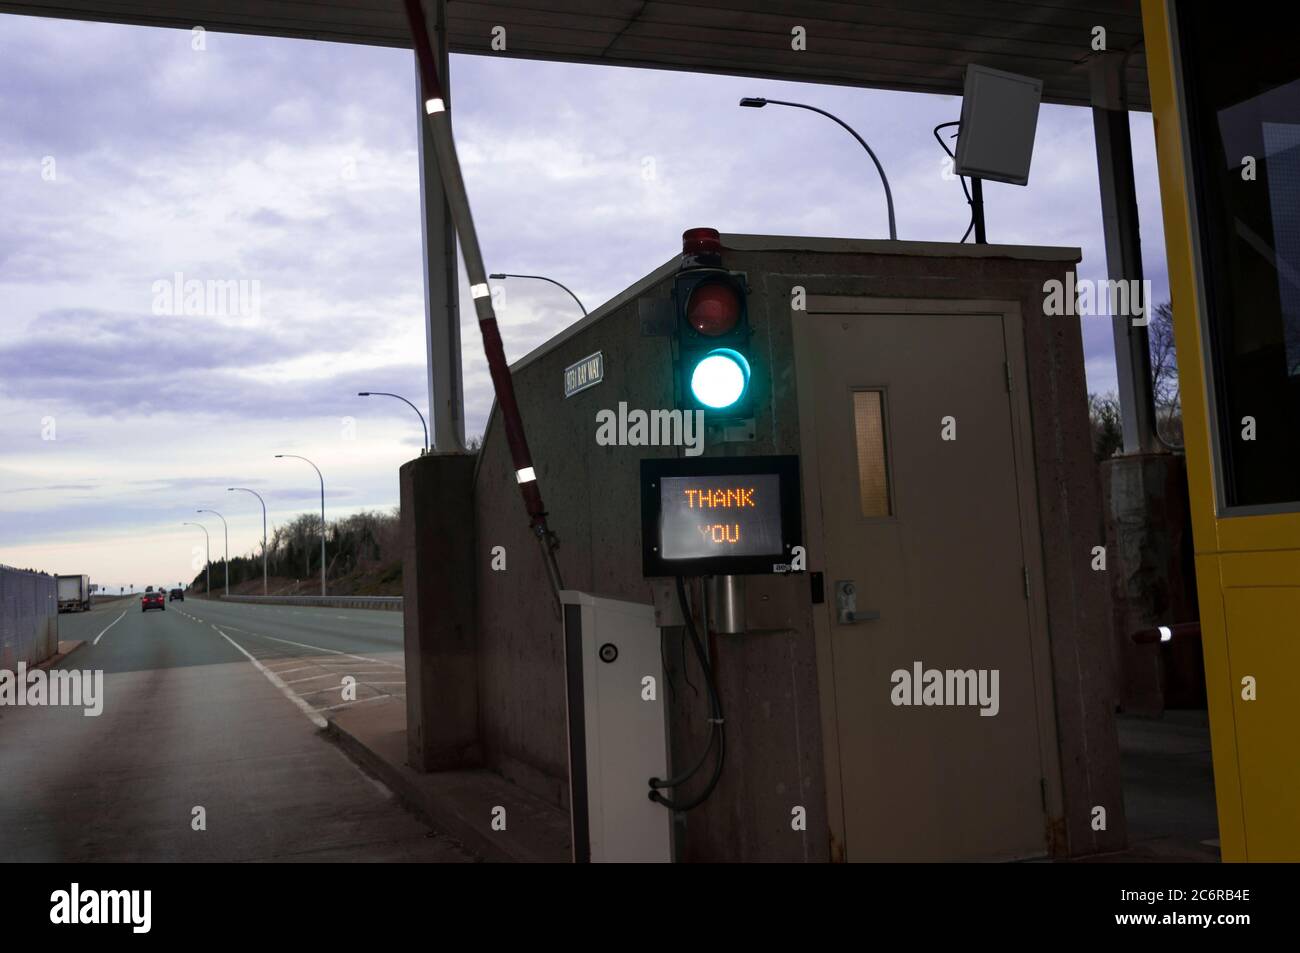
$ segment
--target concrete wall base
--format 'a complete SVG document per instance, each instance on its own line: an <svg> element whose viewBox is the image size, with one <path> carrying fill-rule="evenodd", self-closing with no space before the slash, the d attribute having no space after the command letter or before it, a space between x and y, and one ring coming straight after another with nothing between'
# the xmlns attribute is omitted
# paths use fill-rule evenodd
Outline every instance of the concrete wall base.
<svg viewBox="0 0 1300 953"><path fill-rule="evenodd" d="M1106 516L1107 570L1111 586L1115 628L1114 654L1119 708L1130 713L1152 715L1161 713L1165 707L1166 672L1159 644L1136 645L1130 637L1133 632L1161 625L1194 621L1198 618L1185 461L1178 453L1120 455L1102 463L1101 469Z"/></svg>
<svg viewBox="0 0 1300 953"><path fill-rule="evenodd" d="M474 454L430 454L405 463L400 469L404 631L407 692L407 753L409 766L421 772L479 766L483 762L478 733L478 682L475 616L476 596L476 550L473 490Z"/></svg>

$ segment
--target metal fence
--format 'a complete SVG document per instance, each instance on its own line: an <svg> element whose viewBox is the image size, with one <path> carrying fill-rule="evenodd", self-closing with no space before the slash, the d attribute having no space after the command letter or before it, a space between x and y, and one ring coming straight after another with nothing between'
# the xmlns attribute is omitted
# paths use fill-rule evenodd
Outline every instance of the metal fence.
<svg viewBox="0 0 1300 953"><path fill-rule="evenodd" d="M14 671L19 661L34 665L56 653L58 644L57 580L55 576L0 566L0 669Z"/></svg>
<svg viewBox="0 0 1300 953"><path fill-rule="evenodd" d="M403 606L403 598L399 596L273 596L233 595L221 597L223 601L252 603L327 607L338 608L356 608L401 611Z"/></svg>

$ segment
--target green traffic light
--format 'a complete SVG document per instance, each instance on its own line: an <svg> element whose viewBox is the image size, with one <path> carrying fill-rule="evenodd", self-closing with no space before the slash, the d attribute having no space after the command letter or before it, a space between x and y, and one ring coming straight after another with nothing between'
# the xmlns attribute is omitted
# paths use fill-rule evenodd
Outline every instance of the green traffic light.
<svg viewBox="0 0 1300 953"><path fill-rule="evenodd" d="M738 402L745 394L750 379L750 367L744 356L731 348L719 348L709 352L695 367L691 375L690 384L691 392L698 402L711 409L724 409Z"/></svg>

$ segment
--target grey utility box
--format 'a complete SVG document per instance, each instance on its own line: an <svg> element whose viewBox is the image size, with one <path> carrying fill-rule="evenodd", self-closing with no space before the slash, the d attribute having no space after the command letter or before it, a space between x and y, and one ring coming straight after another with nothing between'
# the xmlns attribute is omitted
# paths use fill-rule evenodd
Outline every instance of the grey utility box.
<svg viewBox="0 0 1300 953"><path fill-rule="evenodd" d="M660 636L652 606L567 590L560 593L564 614L570 790L574 861L582 862L670 862L672 858L670 810L648 798L650 777L667 778L667 749Z"/></svg>
<svg viewBox="0 0 1300 953"><path fill-rule="evenodd" d="M955 165L957 174L1024 186L1028 181L1043 83L1038 79L971 64L967 68Z"/></svg>

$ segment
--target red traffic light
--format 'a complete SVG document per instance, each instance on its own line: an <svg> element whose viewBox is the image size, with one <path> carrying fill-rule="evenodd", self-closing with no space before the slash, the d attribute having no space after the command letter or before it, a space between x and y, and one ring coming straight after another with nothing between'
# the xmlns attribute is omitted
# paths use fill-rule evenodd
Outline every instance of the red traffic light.
<svg viewBox="0 0 1300 953"><path fill-rule="evenodd" d="M736 289L729 283L712 281L698 285L691 293L686 308L687 319L697 333L710 337L715 337L728 333L734 329L740 317L741 305Z"/></svg>
<svg viewBox="0 0 1300 953"><path fill-rule="evenodd" d="M699 227L686 230L683 234L683 256L720 256L723 251L719 233L716 229L705 227Z"/></svg>

